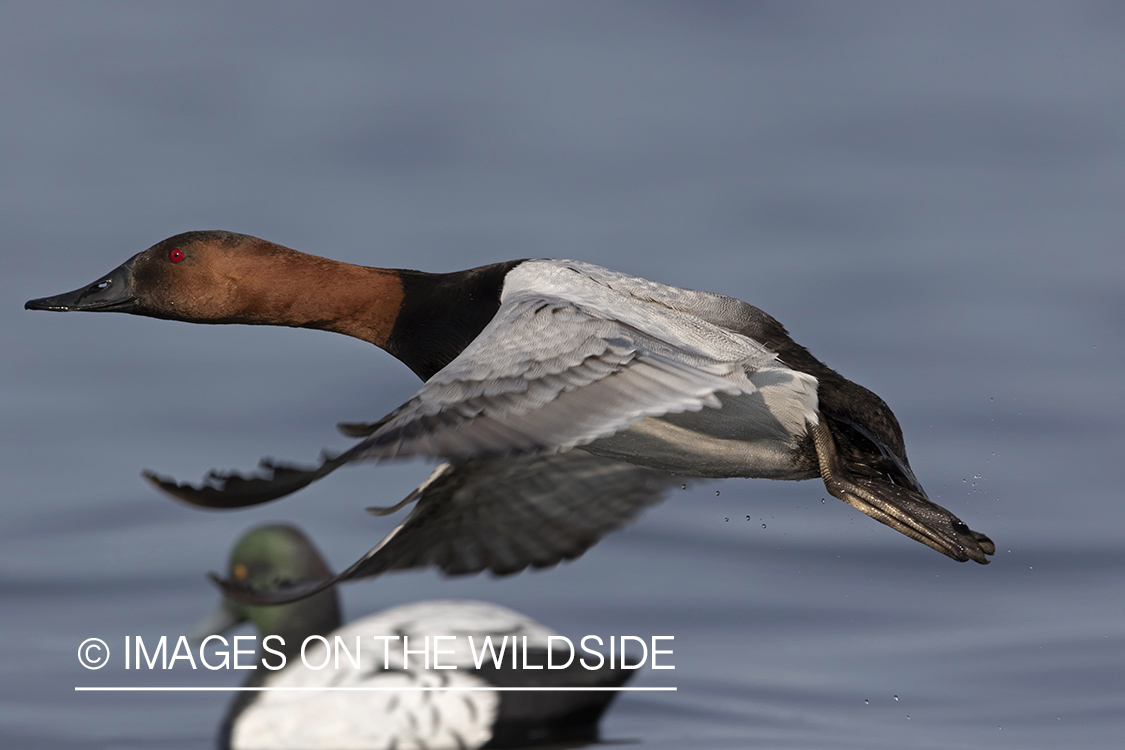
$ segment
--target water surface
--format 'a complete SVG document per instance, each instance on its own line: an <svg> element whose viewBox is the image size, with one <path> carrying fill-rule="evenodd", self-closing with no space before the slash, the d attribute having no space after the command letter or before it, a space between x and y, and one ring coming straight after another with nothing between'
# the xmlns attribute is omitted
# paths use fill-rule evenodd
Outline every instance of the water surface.
<svg viewBox="0 0 1125 750"><path fill-rule="evenodd" d="M482 598L519 609L573 637L591 634L675 635L675 672L641 672L636 685L676 684L677 693L623 695L603 723L604 737L650 748L1116 748L1125 730L1125 507L1121 502L1125 159L1125 14L1117 4L626 3L153 5L32 2L0 7L0 204L4 218L0 314L3 510L0 541L0 737L7 748L209 748L227 694L75 694L76 684L237 684L240 674L86 672L74 659L81 639L182 634L217 599L202 573L223 566L228 545L250 525L277 519L301 524L339 569L393 527L361 510L398 501L428 472L424 464L352 468L277 504L230 514L199 512L154 494L137 476L144 467L190 479L215 466L250 469L262 455L304 460L345 445L332 424L381 417L418 385L399 362L361 342L311 331L192 326L112 315L52 315L22 311L23 300L76 288L165 236L192 229L223 227L353 263L444 271L517 257L573 257L662 281L739 296L769 311L822 360L885 397L903 424L914 470L932 497L998 542L992 565L957 564L841 505L816 482L732 481L694 484L570 565L504 579L443 579L431 572L397 574L345 588L348 616L423 598Z"/></svg>

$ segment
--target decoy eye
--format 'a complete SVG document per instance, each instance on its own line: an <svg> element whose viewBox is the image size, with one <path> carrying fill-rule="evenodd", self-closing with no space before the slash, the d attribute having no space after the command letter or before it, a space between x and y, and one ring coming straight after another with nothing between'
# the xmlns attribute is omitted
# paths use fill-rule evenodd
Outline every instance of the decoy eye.
<svg viewBox="0 0 1125 750"><path fill-rule="evenodd" d="M241 563L237 563L232 568L232 576L235 580L240 582L245 581L248 576L248 571L247 566Z"/></svg>
<svg viewBox="0 0 1125 750"><path fill-rule="evenodd" d="M182 261L185 257L183 251L178 248L173 248L169 253L169 260L174 263L178 263Z"/></svg>

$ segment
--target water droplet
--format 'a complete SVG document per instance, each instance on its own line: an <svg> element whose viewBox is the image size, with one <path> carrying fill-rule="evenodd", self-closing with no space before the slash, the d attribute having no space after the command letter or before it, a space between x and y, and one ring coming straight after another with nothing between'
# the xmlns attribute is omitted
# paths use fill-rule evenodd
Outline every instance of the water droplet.
<svg viewBox="0 0 1125 750"><path fill-rule="evenodd" d="M869 700L867 699L864 700L865 705L869 705Z"/></svg>
<svg viewBox="0 0 1125 750"><path fill-rule="evenodd" d="M685 483L681 485L681 490L686 490L686 483Z"/></svg>
<svg viewBox="0 0 1125 750"><path fill-rule="evenodd" d="M821 501L823 505L824 504L826 503L826 499L824 498L823 497Z"/></svg>
<svg viewBox="0 0 1125 750"><path fill-rule="evenodd" d="M893 696L893 697L895 701L899 701L899 697L897 694Z"/></svg>
<svg viewBox="0 0 1125 750"><path fill-rule="evenodd" d="M729 522L729 517L725 517L725 522Z"/></svg>
<svg viewBox="0 0 1125 750"><path fill-rule="evenodd" d="M720 496L720 491L716 490L715 492L715 496Z"/></svg>
<svg viewBox="0 0 1125 750"><path fill-rule="evenodd" d="M764 522L762 525L763 530L767 528L767 526Z"/></svg>
<svg viewBox="0 0 1125 750"><path fill-rule="evenodd" d="M910 715L906 715L906 719L909 720L911 719Z"/></svg>

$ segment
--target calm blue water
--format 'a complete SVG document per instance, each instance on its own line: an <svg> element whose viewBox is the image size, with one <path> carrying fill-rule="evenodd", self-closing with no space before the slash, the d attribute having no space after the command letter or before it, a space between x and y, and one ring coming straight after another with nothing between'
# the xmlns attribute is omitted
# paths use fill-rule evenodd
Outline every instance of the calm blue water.
<svg viewBox="0 0 1125 750"><path fill-rule="evenodd" d="M79 641L182 633L217 600L202 573L222 566L229 544L247 527L270 519L300 523L340 568L366 550L394 521L367 517L360 508L397 501L428 472L424 464L353 468L272 506L231 514L199 512L154 494L137 476L143 467L192 479L214 466L250 469L263 454L303 461L344 444L333 423L382 417L418 385L400 363L361 342L310 331L194 326L122 317L24 312L25 299L77 288L163 237L199 227L237 230L352 263L448 270L517 257L573 257L674 284L734 294L771 312L820 358L887 399L903 424L914 469L931 496L998 542L993 565L958 565L831 499L820 484L743 481L693 485L570 565L502 580L401 573L345 589L349 616L421 598L485 598L523 611L567 634L675 635L675 671L640 673L636 685L677 685L678 693L623 695L604 721L603 736L649 748L1112 748L1125 732L1125 511L1121 498L1125 300L1125 11L1115 3L1002 4L628 3L163 5L7 2L0 6L0 298L0 473L0 745L31 748L209 748L227 694L79 694L76 684L235 685L241 674L87 672L75 662Z"/></svg>

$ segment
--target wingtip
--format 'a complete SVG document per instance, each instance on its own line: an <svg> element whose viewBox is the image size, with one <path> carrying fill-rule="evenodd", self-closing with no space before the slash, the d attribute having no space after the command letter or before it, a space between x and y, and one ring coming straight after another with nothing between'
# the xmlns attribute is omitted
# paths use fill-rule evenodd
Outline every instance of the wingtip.
<svg viewBox="0 0 1125 750"><path fill-rule="evenodd" d="M340 422L335 425L338 432L345 437L354 438L364 437L369 433L365 431L366 424L358 423Z"/></svg>
<svg viewBox="0 0 1125 750"><path fill-rule="evenodd" d="M156 488L178 500L193 506L206 508L223 507L208 501L207 487L195 487L186 483L181 483L171 477L163 476L151 470L146 469L140 473L143 478ZM212 475L208 475L209 480Z"/></svg>
<svg viewBox="0 0 1125 750"><path fill-rule="evenodd" d="M171 477L165 477L151 470L146 469L141 472L141 477L154 487L178 499L194 505L199 505L190 497L182 490L191 490L190 486L181 484Z"/></svg>
<svg viewBox="0 0 1125 750"><path fill-rule="evenodd" d="M179 482L170 477L164 477L150 470L143 471L141 476L160 490L182 501L197 507L225 509L246 507L271 501L295 492L334 470L347 459L334 459L326 461L318 467L301 467L278 462L270 458L264 458L260 463L260 476L245 476L233 471L210 471L199 485Z"/></svg>

